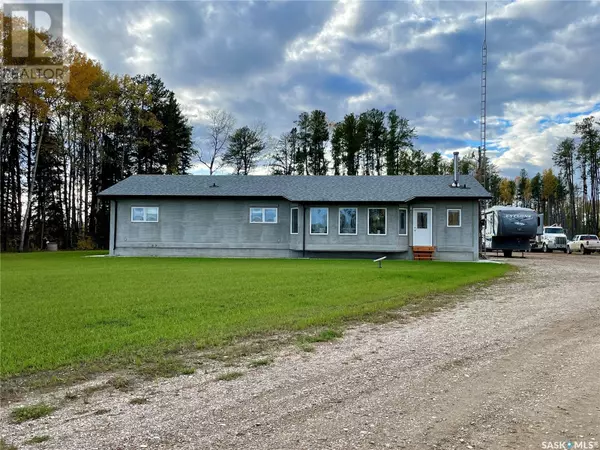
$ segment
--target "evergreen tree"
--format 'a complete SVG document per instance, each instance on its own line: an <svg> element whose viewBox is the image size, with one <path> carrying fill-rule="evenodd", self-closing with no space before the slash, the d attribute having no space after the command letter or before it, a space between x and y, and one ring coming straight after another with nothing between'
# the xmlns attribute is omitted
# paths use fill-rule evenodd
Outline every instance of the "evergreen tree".
<svg viewBox="0 0 600 450"><path fill-rule="evenodd" d="M225 165L232 167L236 175L249 175L251 171L255 168L259 157L265 149L266 144L263 138L263 134L259 128L251 129L245 126L236 130L231 137L228 149L223 158Z"/></svg>
<svg viewBox="0 0 600 450"><path fill-rule="evenodd" d="M316 175L326 175L328 170L328 163L325 157L325 145L329 138L329 130L325 112L320 110L315 110L311 112L308 123L308 131L310 138L307 159L307 174Z"/></svg>

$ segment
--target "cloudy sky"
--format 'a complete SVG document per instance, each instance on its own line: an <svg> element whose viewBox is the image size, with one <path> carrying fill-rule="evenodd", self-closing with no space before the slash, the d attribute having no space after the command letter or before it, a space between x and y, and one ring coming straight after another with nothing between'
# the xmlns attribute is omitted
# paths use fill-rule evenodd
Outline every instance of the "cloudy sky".
<svg viewBox="0 0 600 450"><path fill-rule="evenodd" d="M346 113L374 108L395 109L415 125L419 135L418 146L426 152L468 151L479 144L480 84L484 2L376 1L341 1L213 2L174 1L70 2L68 36L83 50L115 73L156 73L175 91L195 129L195 138L200 138L207 110L219 108L233 112L239 126L264 120L273 136L290 129L299 112L317 109L326 111L330 120L341 120ZM533 172L551 165L551 154L559 138L571 135L574 121L591 114L600 114L600 1L570 1L488 2L488 149L505 175L514 176L522 166Z"/></svg>

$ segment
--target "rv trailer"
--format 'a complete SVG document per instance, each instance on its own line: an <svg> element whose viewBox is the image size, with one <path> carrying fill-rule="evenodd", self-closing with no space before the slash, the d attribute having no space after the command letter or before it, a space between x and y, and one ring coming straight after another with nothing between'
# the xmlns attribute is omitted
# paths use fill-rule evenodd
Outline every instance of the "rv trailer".
<svg viewBox="0 0 600 450"><path fill-rule="evenodd" d="M535 210L527 208L507 206L494 206L484 211L485 223L485 244L486 250L490 250L503 251L504 257L511 257L514 251L530 251L530 241L536 237L538 226L538 216Z"/></svg>

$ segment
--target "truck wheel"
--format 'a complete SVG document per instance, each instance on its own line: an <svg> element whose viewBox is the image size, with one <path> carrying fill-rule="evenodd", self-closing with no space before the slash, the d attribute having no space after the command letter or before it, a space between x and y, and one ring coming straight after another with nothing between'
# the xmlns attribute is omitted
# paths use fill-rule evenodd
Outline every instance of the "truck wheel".
<svg viewBox="0 0 600 450"><path fill-rule="evenodd" d="M582 254L584 255L588 254L587 253L584 246L582 244L580 248Z"/></svg>
<svg viewBox="0 0 600 450"><path fill-rule="evenodd" d="M567 254L571 254L572 252L570 246L566 246L568 247L565 249L565 251Z"/></svg>
<svg viewBox="0 0 600 450"><path fill-rule="evenodd" d="M513 251L511 250L503 250L503 253L504 257L511 258L512 256Z"/></svg>
<svg viewBox="0 0 600 450"><path fill-rule="evenodd" d="M542 249L544 253L548 253L549 251L549 250L546 243L544 243Z"/></svg>

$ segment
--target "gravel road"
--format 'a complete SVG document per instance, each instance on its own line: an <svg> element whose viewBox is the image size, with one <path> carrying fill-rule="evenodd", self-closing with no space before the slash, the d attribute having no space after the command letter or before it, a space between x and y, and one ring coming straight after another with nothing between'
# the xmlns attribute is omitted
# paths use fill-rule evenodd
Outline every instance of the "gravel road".
<svg viewBox="0 0 600 450"><path fill-rule="evenodd" d="M202 449L209 448L276 449L430 448L539 449L571 440L582 448L599 448L600 435L600 255L534 255L510 260L522 269L511 278L466 295L466 301L436 313L403 323L365 324L349 329L342 340L318 345L315 353L305 353L289 347L276 353L273 365L244 370L245 375L232 381L215 381L215 373L202 373L141 384L127 394L114 390L96 392L89 400L64 401L64 392L48 393L47 401L64 403L52 416L16 425L8 422L8 409L4 404L1 421L3 439L21 448L68 449ZM30 447L23 442L35 435L50 435L50 440ZM134 397L148 398L148 403L136 405L128 403Z"/></svg>

